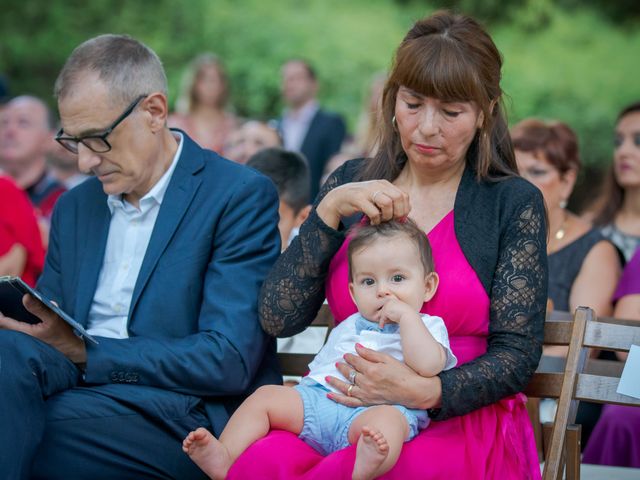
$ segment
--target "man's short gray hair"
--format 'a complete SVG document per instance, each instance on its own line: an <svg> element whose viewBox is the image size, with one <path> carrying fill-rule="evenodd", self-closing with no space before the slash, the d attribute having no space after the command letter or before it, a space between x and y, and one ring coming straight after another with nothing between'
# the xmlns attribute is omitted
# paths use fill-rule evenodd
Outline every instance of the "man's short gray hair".
<svg viewBox="0 0 640 480"><path fill-rule="evenodd" d="M99 79L107 86L111 101L118 104L125 104L130 102L138 96L158 91L168 95L167 79L161 61L155 52L141 42L126 35L105 34L89 39L75 48L65 63L55 83L54 96L60 100L72 93L75 85L86 74L97 74Z"/></svg>

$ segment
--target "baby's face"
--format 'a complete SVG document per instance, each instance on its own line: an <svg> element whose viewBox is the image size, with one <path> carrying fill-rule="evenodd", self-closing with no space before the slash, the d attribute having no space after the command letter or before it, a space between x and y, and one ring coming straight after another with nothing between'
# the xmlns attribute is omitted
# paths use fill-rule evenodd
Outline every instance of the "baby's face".
<svg viewBox="0 0 640 480"><path fill-rule="evenodd" d="M368 320L377 321L379 311L390 298L395 298L405 303L418 313L424 304L434 293L428 291L426 276L415 243L405 236L398 236L389 238L381 238L364 248L355 252L352 257L352 282L350 286L351 293L360 313Z"/></svg>

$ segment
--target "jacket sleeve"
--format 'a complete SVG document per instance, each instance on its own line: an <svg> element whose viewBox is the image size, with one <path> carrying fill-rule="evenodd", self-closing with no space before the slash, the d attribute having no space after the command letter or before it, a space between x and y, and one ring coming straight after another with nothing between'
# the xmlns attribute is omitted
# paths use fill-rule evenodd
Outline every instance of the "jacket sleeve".
<svg viewBox="0 0 640 480"><path fill-rule="evenodd" d="M491 286L489 334L486 353L474 360L459 367L443 372L439 375L442 383L442 407L429 413L436 421L465 414L523 390L536 369L541 355L547 291L546 217L541 196L537 190L523 199L514 199L515 207L502 231L498 261Z"/></svg>

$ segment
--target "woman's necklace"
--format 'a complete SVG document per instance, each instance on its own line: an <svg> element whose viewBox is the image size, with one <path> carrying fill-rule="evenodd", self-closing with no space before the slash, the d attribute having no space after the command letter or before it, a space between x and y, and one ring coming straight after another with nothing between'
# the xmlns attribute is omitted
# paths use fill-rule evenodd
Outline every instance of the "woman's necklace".
<svg viewBox="0 0 640 480"><path fill-rule="evenodd" d="M563 211L563 219L561 224L559 228L556 232L554 236L556 240L561 240L565 237L567 224L568 215L567 215L566 211Z"/></svg>

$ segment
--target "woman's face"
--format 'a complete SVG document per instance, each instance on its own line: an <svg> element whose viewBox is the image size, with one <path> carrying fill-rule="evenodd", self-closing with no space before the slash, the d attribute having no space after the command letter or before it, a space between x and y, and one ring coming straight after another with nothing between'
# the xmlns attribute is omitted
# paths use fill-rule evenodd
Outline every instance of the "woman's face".
<svg viewBox="0 0 640 480"><path fill-rule="evenodd" d="M467 150L473 139L477 129L481 126L483 116L476 104L472 102L444 102L438 99L421 95L405 87L400 87L396 98L395 113L397 125L403 149L412 165L443 170L456 168L463 164Z"/></svg>
<svg viewBox="0 0 640 480"><path fill-rule="evenodd" d="M547 161L544 155L526 151L515 150L515 154L519 172L521 176L529 181L539 188L543 195L547 208L551 209L560 208L561 201L566 201L572 192L575 181L575 172L571 170L562 175L559 170Z"/></svg>
<svg viewBox="0 0 640 480"><path fill-rule="evenodd" d="M194 86L194 90L195 98L198 104L210 106L218 106L220 98L224 91L224 84L222 80L217 66L212 64L208 64L201 67L197 74Z"/></svg>
<svg viewBox="0 0 640 480"><path fill-rule="evenodd" d="M617 181L622 188L636 187L640 187L640 112L633 112L626 115L621 119L616 127L615 133L614 162L614 170Z"/></svg>

